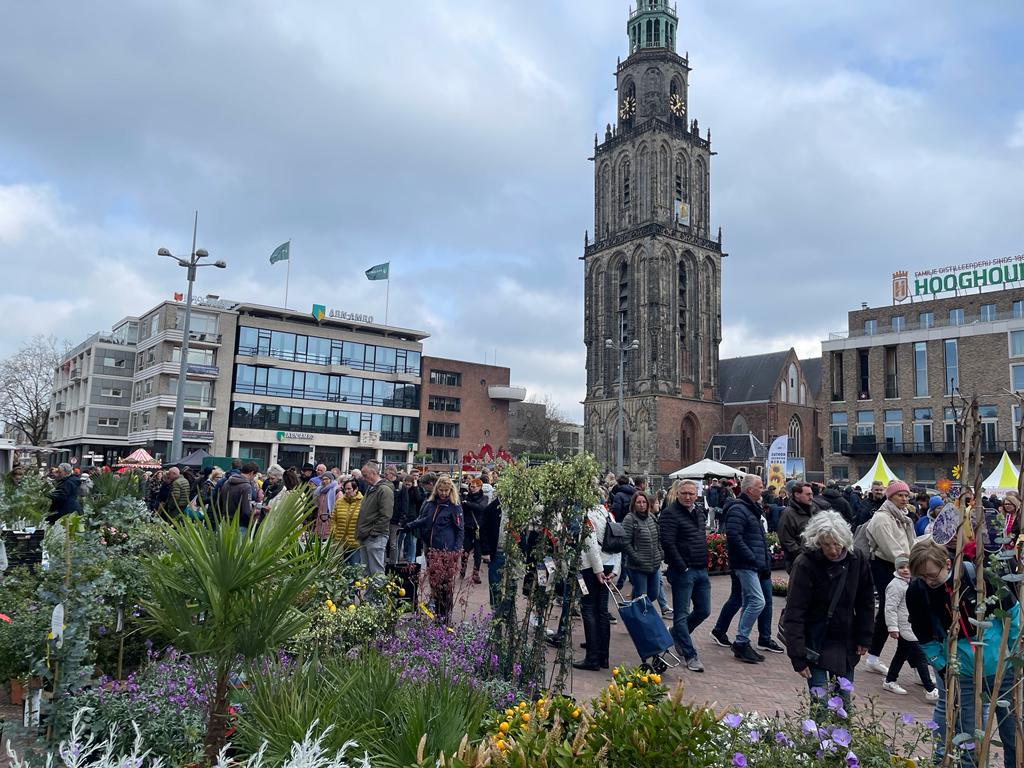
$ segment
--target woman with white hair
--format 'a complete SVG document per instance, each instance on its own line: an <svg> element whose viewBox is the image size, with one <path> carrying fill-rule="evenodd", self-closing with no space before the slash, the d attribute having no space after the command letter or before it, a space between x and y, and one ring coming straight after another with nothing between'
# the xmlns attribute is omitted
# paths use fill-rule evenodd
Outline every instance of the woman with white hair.
<svg viewBox="0 0 1024 768"><path fill-rule="evenodd" d="M809 688L827 689L829 682L840 678L853 679L854 668L870 643L874 621L874 597L870 566L864 557L854 550L851 527L838 512L820 511L812 516L802 534L805 550L794 562L790 576L788 597L783 621L788 655L795 671L807 680Z"/></svg>

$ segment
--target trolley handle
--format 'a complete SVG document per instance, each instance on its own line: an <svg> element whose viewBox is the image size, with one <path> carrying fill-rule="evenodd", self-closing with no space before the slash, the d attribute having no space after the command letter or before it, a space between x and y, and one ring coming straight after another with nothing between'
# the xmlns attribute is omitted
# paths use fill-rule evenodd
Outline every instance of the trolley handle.
<svg viewBox="0 0 1024 768"><path fill-rule="evenodd" d="M623 605L627 602L615 584L614 580L605 581L606 586L616 601L617 605Z"/></svg>

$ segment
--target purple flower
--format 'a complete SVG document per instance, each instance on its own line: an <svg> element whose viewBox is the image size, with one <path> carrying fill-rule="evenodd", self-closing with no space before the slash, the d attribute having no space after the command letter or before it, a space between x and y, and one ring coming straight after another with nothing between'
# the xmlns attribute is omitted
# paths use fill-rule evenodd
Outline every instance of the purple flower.
<svg viewBox="0 0 1024 768"><path fill-rule="evenodd" d="M961 749L967 751L972 751L976 748L974 742L968 742L961 745Z"/></svg>
<svg viewBox="0 0 1024 768"><path fill-rule="evenodd" d="M747 764L747 759L743 753L738 752L734 754L732 761L732 765L736 768L746 768Z"/></svg>
<svg viewBox="0 0 1024 768"><path fill-rule="evenodd" d="M846 762L847 768L860 768L859 758L851 751L846 754Z"/></svg>
<svg viewBox="0 0 1024 768"><path fill-rule="evenodd" d="M808 719L802 720L801 729L805 735L809 735L817 733L818 728L817 724L814 720Z"/></svg>
<svg viewBox="0 0 1024 768"><path fill-rule="evenodd" d="M844 707L844 700L839 696L833 696L828 701L828 709L843 718L847 718L847 713Z"/></svg>
<svg viewBox="0 0 1024 768"><path fill-rule="evenodd" d="M751 730L748 735L748 740L752 743L758 743L761 739L762 734L756 730Z"/></svg>
<svg viewBox="0 0 1024 768"><path fill-rule="evenodd" d="M850 746L851 738L849 731L843 728L835 728L831 735L831 740L841 747L846 747Z"/></svg>
<svg viewBox="0 0 1024 768"><path fill-rule="evenodd" d="M728 727L732 728L736 728L740 726L742 722L742 716L738 714L733 713L726 715L723 721Z"/></svg>
<svg viewBox="0 0 1024 768"><path fill-rule="evenodd" d="M826 694L825 688L819 686L815 686L810 689L810 694L816 698L824 698Z"/></svg>
<svg viewBox="0 0 1024 768"><path fill-rule="evenodd" d="M780 744L790 748L794 746L794 742L783 732L779 731L774 736L776 742Z"/></svg>
<svg viewBox="0 0 1024 768"><path fill-rule="evenodd" d="M838 677L838 684L839 688L842 692L849 693L854 692L854 684L848 679L844 677Z"/></svg>
<svg viewBox="0 0 1024 768"><path fill-rule="evenodd" d="M937 731L940 727L938 723L933 720L928 720L923 723L924 727L931 731Z"/></svg>
<svg viewBox="0 0 1024 768"><path fill-rule="evenodd" d="M912 714L908 713L902 713L900 717L900 721L905 725L909 725L914 722L914 718Z"/></svg>

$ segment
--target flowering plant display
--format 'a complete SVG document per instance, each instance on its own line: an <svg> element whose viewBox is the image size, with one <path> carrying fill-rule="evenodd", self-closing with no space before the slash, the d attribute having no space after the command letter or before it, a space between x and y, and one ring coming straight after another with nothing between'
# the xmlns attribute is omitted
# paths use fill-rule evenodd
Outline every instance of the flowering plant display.
<svg viewBox="0 0 1024 768"><path fill-rule="evenodd" d="M707 533L706 537L708 552L708 571L723 571L728 569L728 555L726 545L726 538L725 534L717 533Z"/></svg>
<svg viewBox="0 0 1024 768"><path fill-rule="evenodd" d="M313 609L309 624L289 642L289 649L296 653L328 655L346 653L354 648L376 643L380 638L391 635L399 618L407 609L407 602L402 600L406 592L394 578L380 574L370 578L364 577L353 580L347 588L336 589Z"/></svg>

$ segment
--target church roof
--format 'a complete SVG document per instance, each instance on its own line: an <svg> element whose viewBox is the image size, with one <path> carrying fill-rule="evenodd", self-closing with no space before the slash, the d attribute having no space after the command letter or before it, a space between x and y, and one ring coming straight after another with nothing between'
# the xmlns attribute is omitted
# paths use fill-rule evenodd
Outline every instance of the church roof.
<svg viewBox="0 0 1024 768"><path fill-rule="evenodd" d="M813 399L816 399L821 387L821 357L815 357L800 361L800 367Z"/></svg>
<svg viewBox="0 0 1024 768"><path fill-rule="evenodd" d="M767 451L763 443L752 434L747 434L716 434L711 437L707 446L704 458L712 459L722 462L741 462L765 459ZM720 454L716 455L714 447L720 447L724 449Z"/></svg>
<svg viewBox="0 0 1024 768"><path fill-rule="evenodd" d="M720 360L719 367L720 389L724 403L760 402L769 400L789 352L784 351Z"/></svg>

